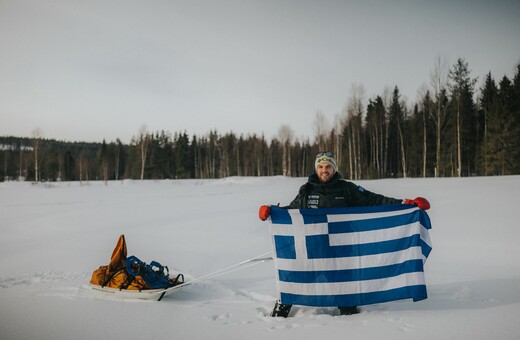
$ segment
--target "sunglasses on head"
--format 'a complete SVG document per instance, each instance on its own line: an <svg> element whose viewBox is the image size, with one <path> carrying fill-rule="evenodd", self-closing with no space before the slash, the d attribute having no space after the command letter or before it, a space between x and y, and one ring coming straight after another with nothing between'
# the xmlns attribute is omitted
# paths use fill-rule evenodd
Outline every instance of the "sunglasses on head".
<svg viewBox="0 0 520 340"><path fill-rule="evenodd" d="M325 156L332 157L333 159L334 155L333 152L327 151L323 152L318 152L316 156L316 158L321 157L325 155Z"/></svg>

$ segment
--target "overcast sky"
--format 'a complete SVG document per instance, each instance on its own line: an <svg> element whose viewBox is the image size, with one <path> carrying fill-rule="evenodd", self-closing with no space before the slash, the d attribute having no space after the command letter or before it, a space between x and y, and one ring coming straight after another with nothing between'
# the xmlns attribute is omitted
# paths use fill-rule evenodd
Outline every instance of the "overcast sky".
<svg viewBox="0 0 520 340"><path fill-rule="evenodd" d="M38 127L46 138L74 141L113 141L117 138L128 143L144 124L150 132L163 130L201 136L216 128L220 134L232 131L238 134L264 134L269 140L284 123L292 127L296 137L313 139L316 113L321 111L331 123L335 116L342 113L354 83L364 86L367 99L383 94L385 89L397 86L408 103L416 102L419 88L429 84L429 75L437 56L444 56L451 67L460 56L468 62L473 76L482 80L489 71L498 80L505 75L512 78L520 58L520 1L438 1L277 1L261 0L255 1L33 0L0 0L0 135L29 136Z"/></svg>

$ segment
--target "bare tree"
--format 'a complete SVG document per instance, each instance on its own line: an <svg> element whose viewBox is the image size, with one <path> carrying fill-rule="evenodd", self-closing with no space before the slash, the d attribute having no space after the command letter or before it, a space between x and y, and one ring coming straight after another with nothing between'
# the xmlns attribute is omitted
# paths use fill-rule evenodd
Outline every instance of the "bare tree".
<svg viewBox="0 0 520 340"><path fill-rule="evenodd" d="M349 154L349 158L350 178L359 179L362 173L361 151L362 139L362 120L364 109L364 103L365 91L362 85L353 84L351 90L351 94L349 98L345 109L347 138Z"/></svg>
<svg viewBox="0 0 520 340"><path fill-rule="evenodd" d="M333 151L338 161L343 158L342 157L342 132L345 121L345 117L337 113L334 117L333 136L334 140L333 145Z"/></svg>
<svg viewBox="0 0 520 340"><path fill-rule="evenodd" d="M291 176L291 145L293 141L294 137L294 133L290 126L284 124L279 128L278 132L278 136L280 140L282 147L282 176Z"/></svg>
<svg viewBox="0 0 520 340"><path fill-rule="evenodd" d="M140 179L143 180L144 178L144 173L147 156L148 148L151 139L149 134L148 134L146 125L142 125L139 131L138 135L135 139L135 143L138 148L140 156L141 164L141 168Z"/></svg>
<svg viewBox="0 0 520 340"><path fill-rule="evenodd" d="M41 161L40 158L40 152L41 140L43 136L43 134L42 130L38 127L32 131L33 145L34 160L35 182L37 183L41 180L40 176L40 172L39 165Z"/></svg>
<svg viewBox="0 0 520 340"><path fill-rule="evenodd" d="M435 107L436 142L436 154L435 177L439 177L441 154L441 129L444 122L445 115L444 104L446 97L446 90L448 82L448 64L445 57L437 56L434 62L433 68L430 72L430 83L433 89L433 95L435 99L436 106Z"/></svg>
<svg viewBox="0 0 520 340"><path fill-rule="evenodd" d="M384 130L384 140L382 149L383 151L383 174L388 174L389 162L389 155L388 149L389 151L389 130L390 128L388 111L389 111L392 101L392 95L393 91L390 87L386 86L383 91L383 95L382 97L385 110L384 125L385 125Z"/></svg>
<svg viewBox="0 0 520 340"><path fill-rule="evenodd" d="M320 150L325 150L327 148L326 141L328 132L328 124L327 120L325 116L321 111L317 111L316 114L314 124L316 139L316 143L318 146Z"/></svg>

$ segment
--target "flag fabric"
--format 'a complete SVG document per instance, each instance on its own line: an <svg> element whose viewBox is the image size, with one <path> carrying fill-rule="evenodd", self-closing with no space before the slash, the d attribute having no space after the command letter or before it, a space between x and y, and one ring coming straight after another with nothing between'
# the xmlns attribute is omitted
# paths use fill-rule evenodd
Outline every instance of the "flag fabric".
<svg viewBox="0 0 520 340"><path fill-rule="evenodd" d="M413 205L400 204L363 207L314 209L283 209L276 206L271 206L269 230L273 240L273 254L277 280L277 294L283 304L291 304L313 306L357 306L411 298L415 301L426 299L427 295L424 273L424 264L432 248L428 230L432 227L427 213Z"/></svg>

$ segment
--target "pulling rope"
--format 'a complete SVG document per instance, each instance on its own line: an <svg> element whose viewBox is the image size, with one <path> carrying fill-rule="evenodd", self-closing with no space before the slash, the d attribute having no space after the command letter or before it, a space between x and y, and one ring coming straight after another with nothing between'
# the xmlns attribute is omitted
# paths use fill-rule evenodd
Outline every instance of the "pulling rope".
<svg viewBox="0 0 520 340"><path fill-rule="evenodd" d="M172 287L165 289L158 300L159 302L165 294L174 290L183 288L187 286L213 278L219 277L228 274L263 263L274 259L270 256L272 251L270 251L259 255L236 264L202 276Z"/></svg>

